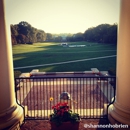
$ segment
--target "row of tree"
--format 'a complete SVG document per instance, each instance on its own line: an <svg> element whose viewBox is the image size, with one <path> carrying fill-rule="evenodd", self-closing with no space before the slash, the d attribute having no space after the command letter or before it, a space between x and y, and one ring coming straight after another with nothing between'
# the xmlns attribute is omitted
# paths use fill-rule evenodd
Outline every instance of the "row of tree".
<svg viewBox="0 0 130 130"><path fill-rule="evenodd" d="M86 41L91 42L106 43L112 43L116 44L117 42L117 26L116 24L112 25L106 24L102 24L100 25L96 26L98 27L93 27L88 29L83 33L79 33L75 34L72 36L67 37L67 41Z"/></svg>
<svg viewBox="0 0 130 130"><path fill-rule="evenodd" d="M88 29L83 33L69 34L57 34L45 33L45 31L37 29L37 28L32 27L29 23L23 21L18 24L15 25L11 25L11 32L12 44L23 44L27 43L30 44L36 42L41 42L48 41L59 42L66 41L70 42L83 41L95 42L106 43L117 43L117 26L115 23L114 25L104 24L98 25L97 27L93 27Z"/></svg>
<svg viewBox="0 0 130 130"><path fill-rule="evenodd" d="M29 23L25 22L20 22L20 23L15 25L11 25L11 32L12 44L17 44L30 43L37 42L41 42L46 40L46 34L43 30L39 30L31 26Z"/></svg>
<svg viewBox="0 0 130 130"><path fill-rule="evenodd" d="M102 24L94 28L89 28L89 29L85 31L84 36L85 40L88 41L96 42L105 43L117 43L117 26L116 24L112 25L106 24Z"/></svg>

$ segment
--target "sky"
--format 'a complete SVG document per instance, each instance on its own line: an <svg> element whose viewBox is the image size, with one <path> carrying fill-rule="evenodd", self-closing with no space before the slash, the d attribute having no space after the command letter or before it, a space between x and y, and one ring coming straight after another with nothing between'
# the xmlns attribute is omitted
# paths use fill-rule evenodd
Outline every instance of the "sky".
<svg viewBox="0 0 130 130"><path fill-rule="evenodd" d="M106 24L110 24L119 23L120 0L5 0L5 6L6 20L7 24L17 24L22 21L26 21L34 27L38 29L44 30L47 33L76 33L80 32L84 33L87 29L91 27L95 27L98 25L108 23Z"/></svg>

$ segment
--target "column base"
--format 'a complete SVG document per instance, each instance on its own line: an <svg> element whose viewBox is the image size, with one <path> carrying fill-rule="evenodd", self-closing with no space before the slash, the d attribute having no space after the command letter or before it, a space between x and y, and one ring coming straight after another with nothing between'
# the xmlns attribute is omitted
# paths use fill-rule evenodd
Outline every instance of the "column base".
<svg viewBox="0 0 130 130"><path fill-rule="evenodd" d="M129 129L130 128L130 111L129 110L122 107L118 104L115 102L115 103L109 106L108 111L108 118L111 124L117 124L128 125ZM128 128L126 128L127 130L128 130Z"/></svg>
<svg viewBox="0 0 130 130"><path fill-rule="evenodd" d="M24 114L23 109L22 107L16 104L15 105L11 107L8 109L7 109L1 113L0 114L0 130L5 130L9 129L10 130L14 130L15 129L20 130L20 126L23 122L24 118Z"/></svg>

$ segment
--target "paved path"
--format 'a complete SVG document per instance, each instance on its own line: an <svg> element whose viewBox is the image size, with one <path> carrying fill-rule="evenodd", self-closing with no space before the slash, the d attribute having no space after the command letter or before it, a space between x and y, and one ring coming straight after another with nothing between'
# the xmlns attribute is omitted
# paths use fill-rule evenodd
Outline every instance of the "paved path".
<svg viewBox="0 0 130 130"><path fill-rule="evenodd" d="M62 62L54 63L47 64L35 65L29 66L17 67L13 68L16 69L21 69L28 68L38 67L42 66L40 67L47 66L57 65L64 64L73 63L77 62L88 61L93 60L102 59L109 58L116 57L116 55L112 55L110 56L97 57L93 58L84 59L69 61Z"/></svg>

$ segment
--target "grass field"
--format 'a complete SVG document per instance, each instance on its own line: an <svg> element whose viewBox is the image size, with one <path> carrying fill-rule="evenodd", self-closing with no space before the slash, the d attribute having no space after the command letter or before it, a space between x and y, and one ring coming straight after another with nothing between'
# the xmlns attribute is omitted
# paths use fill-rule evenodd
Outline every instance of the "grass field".
<svg viewBox="0 0 130 130"><path fill-rule="evenodd" d="M40 65L44 65L39 67L38 66L29 68L30 67L20 69L16 69L22 72L29 72L33 69L38 69L41 71L52 72L56 72L75 71L85 71L89 70L94 67L94 68L98 68L100 70L108 70L111 68L116 68L116 57L107 58L101 59L89 60L77 62L60 64L58 65L51 65L50 64L55 63L78 60L84 59L88 59L93 58L107 56L116 55L116 45L112 44L91 43L87 42L72 42L67 44L72 45L87 45L84 47L64 47L59 44L61 43L55 43L51 42L53 43L34 43L33 45L29 45L25 44L17 45L13 46L13 54L14 68L26 66ZM49 64L50 65L47 65L45 64Z"/></svg>

